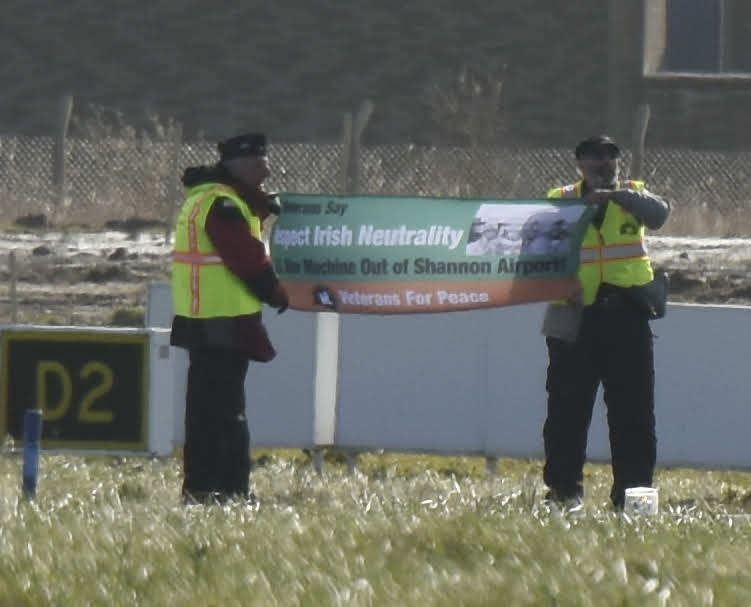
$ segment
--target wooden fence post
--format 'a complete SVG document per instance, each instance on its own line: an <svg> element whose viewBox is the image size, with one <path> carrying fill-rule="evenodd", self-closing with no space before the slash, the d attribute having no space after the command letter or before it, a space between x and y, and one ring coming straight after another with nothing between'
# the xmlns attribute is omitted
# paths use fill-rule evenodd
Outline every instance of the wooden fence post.
<svg viewBox="0 0 751 607"><path fill-rule="evenodd" d="M370 100L365 100L361 105L354 120L350 112L345 114L343 125L343 150L342 173L342 192L350 194L360 193L360 146L361 136L374 110L374 103Z"/></svg>
<svg viewBox="0 0 751 607"><path fill-rule="evenodd" d="M10 280L9 289L10 311L10 319L12 324L17 324L18 316L17 285L17 266L16 262L15 251L9 251L9 268Z"/></svg>
<svg viewBox="0 0 751 607"><path fill-rule="evenodd" d="M353 194L360 193L360 185L361 165L360 150L361 136L370 118L374 109L374 103L370 100L365 100L361 105L354 120L352 125L351 148L351 153L349 167L350 181L348 191Z"/></svg>
<svg viewBox="0 0 751 607"><path fill-rule="evenodd" d="M350 167L352 160L352 114L348 112L344 114L343 123L342 146L341 186L340 184L342 194L350 193L349 186L349 179Z"/></svg>
<svg viewBox="0 0 751 607"><path fill-rule="evenodd" d="M180 156L182 147L182 123L177 123L172 131L172 135L170 139L171 148L171 161L168 192L168 212L165 221L165 230L164 234L165 244L169 244L170 242L176 216L182 202L182 191L179 173Z"/></svg>
<svg viewBox="0 0 751 607"><path fill-rule="evenodd" d="M634 126L632 136L632 152L631 167L629 177L633 179L642 179L644 169L645 143L648 125L650 117L650 108L649 104L640 104L637 109L634 122Z"/></svg>

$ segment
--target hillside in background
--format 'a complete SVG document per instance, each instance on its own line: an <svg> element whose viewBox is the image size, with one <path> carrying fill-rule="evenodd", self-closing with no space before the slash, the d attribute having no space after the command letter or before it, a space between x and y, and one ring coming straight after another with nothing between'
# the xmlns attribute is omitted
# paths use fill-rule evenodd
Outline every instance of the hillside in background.
<svg viewBox="0 0 751 607"><path fill-rule="evenodd" d="M279 141L330 141L340 136L344 112L355 110L366 97L375 101L375 112L365 135L366 143L409 142L432 144L481 142L490 144L569 145L576 137L605 128L607 3L534 0L497 2L441 0L283 0L275 3L256 1L138 0L97 2L93 0L4 0L0 32L0 133L52 134L60 96L69 91L76 97L75 116L86 118L92 104L122 113L128 125L148 126L150 114L181 121L186 138L216 138L237 130L264 129Z"/></svg>

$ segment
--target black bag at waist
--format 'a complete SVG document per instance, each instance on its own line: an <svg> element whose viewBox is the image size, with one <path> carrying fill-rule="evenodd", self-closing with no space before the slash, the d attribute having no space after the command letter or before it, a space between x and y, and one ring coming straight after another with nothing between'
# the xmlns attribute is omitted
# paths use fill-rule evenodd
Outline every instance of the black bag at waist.
<svg viewBox="0 0 751 607"><path fill-rule="evenodd" d="M659 319L665 316L667 308L667 297L669 285L669 277L665 272L655 273L655 278L651 282L644 285L629 287L621 287L606 283L601 283L593 306L600 307L615 307L630 306L649 320Z"/></svg>

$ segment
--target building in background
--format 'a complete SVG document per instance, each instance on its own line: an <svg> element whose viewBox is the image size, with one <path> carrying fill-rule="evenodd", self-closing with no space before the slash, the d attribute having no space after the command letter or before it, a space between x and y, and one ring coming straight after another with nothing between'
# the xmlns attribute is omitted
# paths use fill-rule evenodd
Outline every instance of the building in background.
<svg viewBox="0 0 751 607"><path fill-rule="evenodd" d="M746 0L644 0L643 51L641 59L643 79L642 98L650 104L655 121L650 126L650 139L676 146L748 148L746 134L751 126L751 117L746 109L751 102L751 3ZM611 2L611 11L621 10L616 2Z"/></svg>

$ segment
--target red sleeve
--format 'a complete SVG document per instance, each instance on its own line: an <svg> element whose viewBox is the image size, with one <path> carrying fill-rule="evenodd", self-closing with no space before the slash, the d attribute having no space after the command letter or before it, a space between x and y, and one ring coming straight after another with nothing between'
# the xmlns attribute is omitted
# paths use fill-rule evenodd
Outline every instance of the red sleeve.
<svg viewBox="0 0 751 607"><path fill-rule="evenodd" d="M263 243L251 235L247 221L226 221L217 217L213 206L207 217L206 228L207 234L230 271L244 280L267 269L270 263Z"/></svg>

